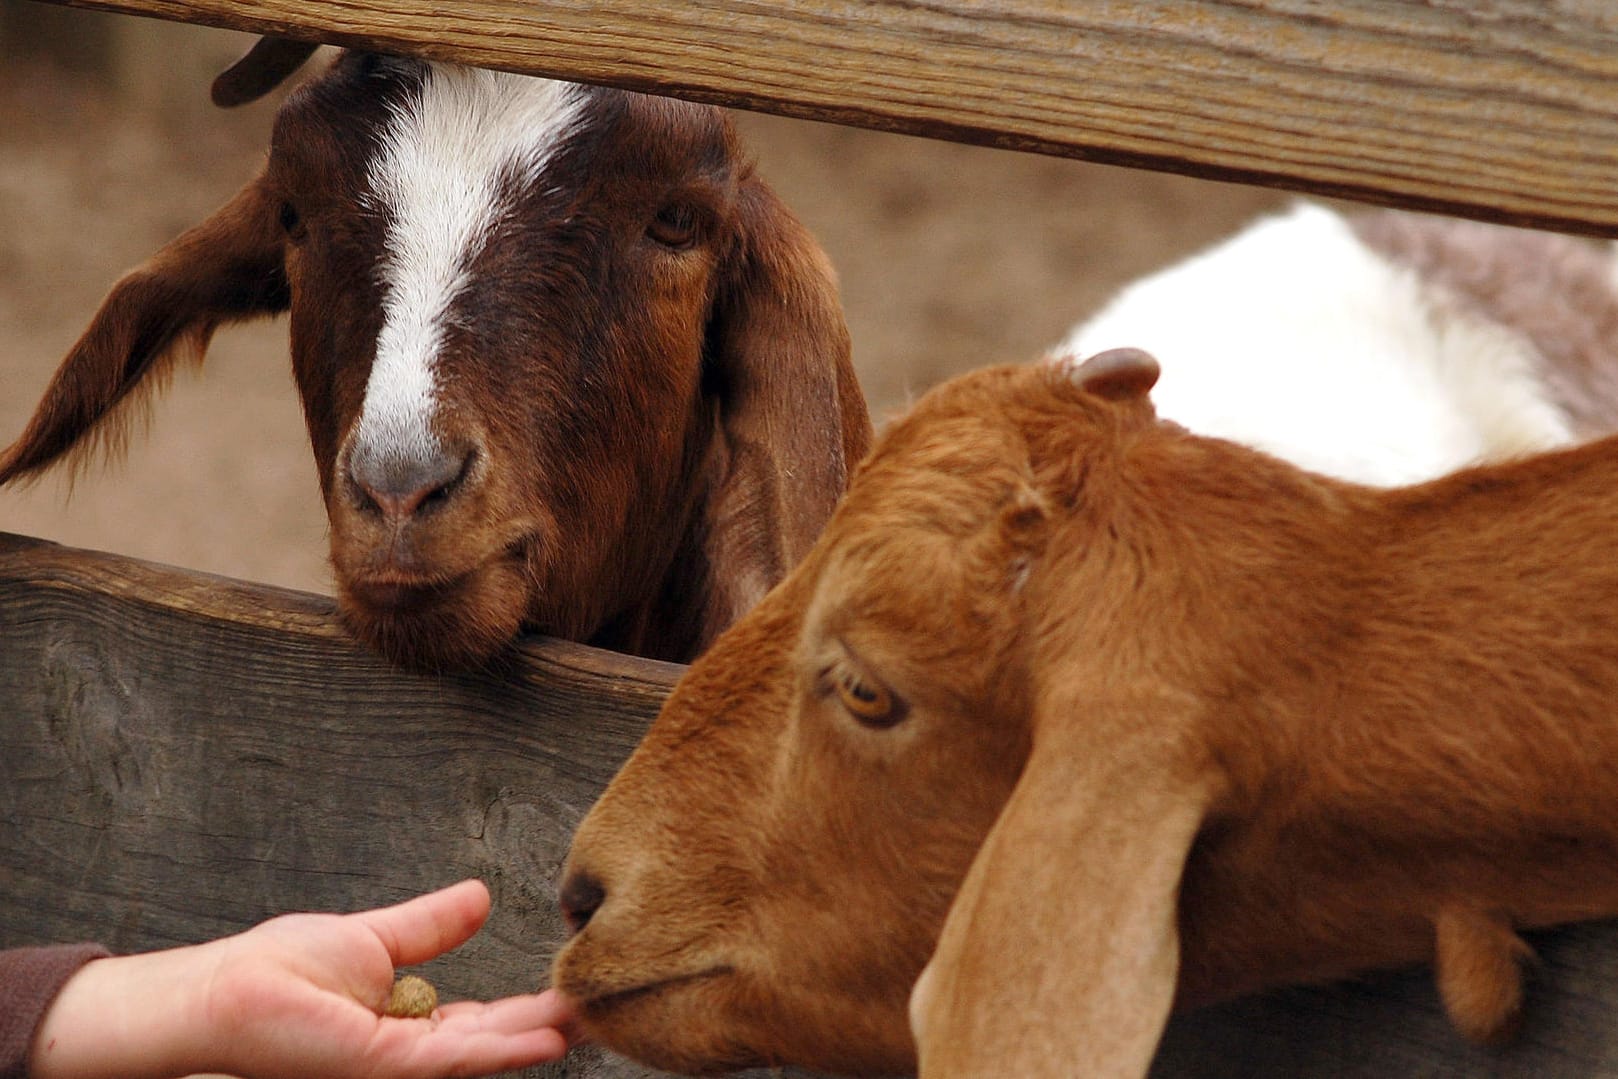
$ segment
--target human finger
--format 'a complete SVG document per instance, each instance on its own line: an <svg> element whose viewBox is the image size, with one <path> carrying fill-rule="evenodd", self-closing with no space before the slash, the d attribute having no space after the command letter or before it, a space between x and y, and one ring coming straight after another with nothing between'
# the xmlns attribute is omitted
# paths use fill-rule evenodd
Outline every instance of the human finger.
<svg viewBox="0 0 1618 1079"><path fill-rule="evenodd" d="M548 1028L563 1031L576 1019L574 1010L552 989L541 993L516 996L490 1002L466 1001L441 1006L437 1013L441 1024L458 1026L464 1029L474 1029L510 1033L524 1030Z"/></svg>
<svg viewBox="0 0 1618 1079"><path fill-rule="evenodd" d="M393 906L360 912L351 916L372 930L385 947L395 968L424 962L453 949L472 937L485 922L491 909L487 887L479 880L469 879Z"/></svg>
<svg viewBox="0 0 1618 1079"><path fill-rule="evenodd" d="M447 1023L430 1024L425 1020L399 1020L371 1044L377 1060L386 1062L378 1073L401 1079L428 1079L432 1077L485 1075L522 1068L562 1058L570 1047L561 1032L549 1027L505 1033L489 1030L466 1030Z"/></svg>
<svg viewBox="0 0 1618 1079"><path fill-rule="evenodd" d="M507 1035L488 1032L468 1037L456 1048L451 1073L458 1075L483 1075L514 1070L560 1059L568 1053L568 1043L556 1029L547 1028Z"/></svg>

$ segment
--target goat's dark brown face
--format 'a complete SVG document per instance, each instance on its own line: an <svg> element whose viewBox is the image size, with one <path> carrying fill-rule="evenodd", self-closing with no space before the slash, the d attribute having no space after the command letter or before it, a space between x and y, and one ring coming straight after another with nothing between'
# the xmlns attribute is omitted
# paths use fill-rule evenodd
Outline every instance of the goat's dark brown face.
<svg viewBox="0 0 1618 1079"><path fill-rule="evenodd" d="M0 461L0 482L45 467L118 411L187 340L203 342L218 322L290 309L292 360L331 525L332 558L344 620L369 644L404 664L435 669L485 661L525 627L667 659L688 660L800 558L825 520L869 434L830 270L816 246L742 160L725 114L706 106L456 67L346 53L281 108L266 171L218 213L121 281L58 374L29 430Z"/></svg>
<svg viewBox="0 0 1618 1079"><path fill-rule="evenodd" d="M664 576L672 553L653 539L682 533L690 507L676 497L700 466L713 429L701 392L704 334L742 177L728 125L714 109L485 72L353 56L286 106L279 119L266 181L286 242L293 359L332 525L332 550L345 616L360 635L401 661L439 665L482 659L511 638L522 622L564 636L591 637ZM568 588L574 579L599 582L596 590Z"/></svg>

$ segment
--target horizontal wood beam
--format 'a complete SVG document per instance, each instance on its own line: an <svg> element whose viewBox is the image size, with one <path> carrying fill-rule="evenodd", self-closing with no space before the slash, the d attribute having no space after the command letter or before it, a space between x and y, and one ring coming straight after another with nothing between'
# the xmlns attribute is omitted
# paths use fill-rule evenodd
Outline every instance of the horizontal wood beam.
<svg viewBox="0 0 1618 1079"><path fill-rule="evenodd" d="M64 0L81 6L324 41L655 92L802 117L1570 231L1618 236L1618 8L1602 0L1354 0L1033 0L987 5L975 0L657 0L466 0L452 5L395 0Z"/></svg>

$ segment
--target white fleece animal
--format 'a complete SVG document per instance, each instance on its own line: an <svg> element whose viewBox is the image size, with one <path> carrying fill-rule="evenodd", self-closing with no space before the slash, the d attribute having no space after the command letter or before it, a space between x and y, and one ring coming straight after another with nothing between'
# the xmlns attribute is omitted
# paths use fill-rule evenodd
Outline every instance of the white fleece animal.
<svg viewBox="0 0 1618 1079"><path fill-rule="evenodd" d="M1051 356L1068 363L1113 347L1138 346L1157 356L1164 373L1153 395L1160 414L1196 432L1231 439L1340 478L1384 486L1424 480L1472 463L1508 458L1573 442L1575 427L1543 378L1544 359L1529 336L1432 275L1374 248L1349 219L1320 205L1300 204L1283 213L1262 219L1233 238L1129 286L1094 317L1075 328ZM1450 228L1458 223L1403 215L1417 227ZM1545 237L1559 249L1566 237ZM1474 232L1490 227L1460 222Z"/></svg>

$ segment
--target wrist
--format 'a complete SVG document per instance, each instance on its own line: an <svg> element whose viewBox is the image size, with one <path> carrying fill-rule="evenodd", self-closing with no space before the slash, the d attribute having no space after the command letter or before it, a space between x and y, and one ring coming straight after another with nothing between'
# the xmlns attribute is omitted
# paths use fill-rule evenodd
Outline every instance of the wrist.
<svg viewBox="0 0 1618 1079"><path fill-rule="evenodd" d="M193 955L198 949L183 948L160 952L97 959L88 963L67 981L43 1017L31 1046L27 1074L33 1079L165 1079L202 1070L206 1063L196 1058L197 1034L205 1028Z"/></svg>

